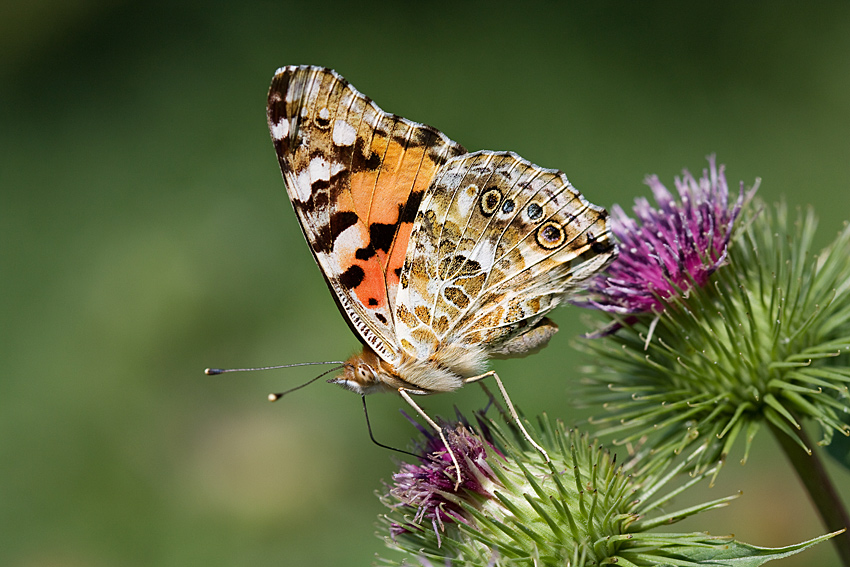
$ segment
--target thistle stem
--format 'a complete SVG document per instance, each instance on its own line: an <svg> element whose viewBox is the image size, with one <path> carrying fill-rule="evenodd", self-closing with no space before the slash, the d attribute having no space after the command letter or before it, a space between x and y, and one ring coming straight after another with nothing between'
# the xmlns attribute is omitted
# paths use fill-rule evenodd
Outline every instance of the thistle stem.
<svg viewBox="0 0 850 567"><path fill-rule="evenodd" d="M787 434L771 425L770 428L801 480L828 531L832 532L842 530L848 530L832 538L832 542L835 546L844 567L850 567L850 518L833 483L830 479L821 460L816 451L809 454L801 448L799 444ZM795 433L808 448L813 446L803 431L801 430Z"/></svg>

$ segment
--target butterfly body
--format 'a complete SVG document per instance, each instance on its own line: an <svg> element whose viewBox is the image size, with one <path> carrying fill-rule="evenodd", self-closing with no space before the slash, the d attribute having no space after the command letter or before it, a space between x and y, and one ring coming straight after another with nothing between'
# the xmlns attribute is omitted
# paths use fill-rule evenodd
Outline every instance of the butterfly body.
<svg viewBox="0 0 850 567"><path fill-rule="evenodd" d="M511 152L478 151L470 153L437 130L385 112L331 69L307 66L280 68L273 79L268 100L268 122L287 190L307 240L343 315L365 347L346 362L342 375L332 381L363 395L384 390L424 394L452 391L485 372L489 358L527 354L545 345L557 329L544 315L615 258L616 250L608 229L606 211L587 202L560 171L539 167Z"/></svg>

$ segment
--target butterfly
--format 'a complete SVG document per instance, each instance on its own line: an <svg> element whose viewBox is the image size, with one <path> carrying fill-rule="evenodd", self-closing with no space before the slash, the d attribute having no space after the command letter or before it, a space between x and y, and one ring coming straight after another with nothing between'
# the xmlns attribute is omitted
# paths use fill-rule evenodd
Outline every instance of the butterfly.
<svg viewBox="0 0 850 567"><path fill-rule="evenodd" d="M525 355L546 345L558 328L545 315L616 258L617 249L609 230L607 211L586 201L560 171L539 167L511 152L483 151L469 152L437 129L385 112L333 70L314 66L287 66L277 70L268 93L267 121L285 185L305 237L344 318L364 347L344 363L341 375L330 381L362 395L385 391L398 393L442 436L441 430L410 396L452 391L488 376L494 377L517 424L530 442L545 455L524 429L497 374L485 371L489 358ZM455 454L451 455L459 479L460 471Z"/></svg>

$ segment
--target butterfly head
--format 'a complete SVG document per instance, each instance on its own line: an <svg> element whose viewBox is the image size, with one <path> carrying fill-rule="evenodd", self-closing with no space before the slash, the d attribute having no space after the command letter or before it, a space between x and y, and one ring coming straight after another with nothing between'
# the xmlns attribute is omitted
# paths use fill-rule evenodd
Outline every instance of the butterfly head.
<svg viewBox="0 0 850 567"><path fill-rule="evenodd" d="M361 395L397 390L403 384L396 384L398 380L390 366L385 362L370 348L364 347L363 351L349 358L345 363L341 375L327 381L330 383L334 383Z"/></svg>

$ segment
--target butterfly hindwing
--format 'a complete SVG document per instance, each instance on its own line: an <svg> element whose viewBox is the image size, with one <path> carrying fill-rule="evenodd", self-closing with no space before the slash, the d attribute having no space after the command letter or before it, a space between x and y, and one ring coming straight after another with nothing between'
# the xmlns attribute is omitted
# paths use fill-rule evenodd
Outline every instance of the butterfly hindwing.
<svg viewBox="0 0 850 567"><path fill-rule="evenodd" d="M388 362L396 362L399 355L395 340L394 305L399 273L404 259L411 228L422 196L440 167L449 158L466 152L463 148L435 129L386 113L332 70L311 66L290 66L279 69L272 82L268 98L267 116L269 127L289 196L312 251L346 319L363 340Z"/></svg>
<svg viewBox="0 0 850 567"><path fill-rule="evenodd" d="M482 151L455 157L445 164L420 205L402 275L397 306L397 336L403 349L415 357L424 357L440 343L460 342L472 345L487 345L488 350L497 350L502 343L532 327L583 280L597 272L614 256L604 210L587 202L560 171L541 168L510 152Z"/></svg>

